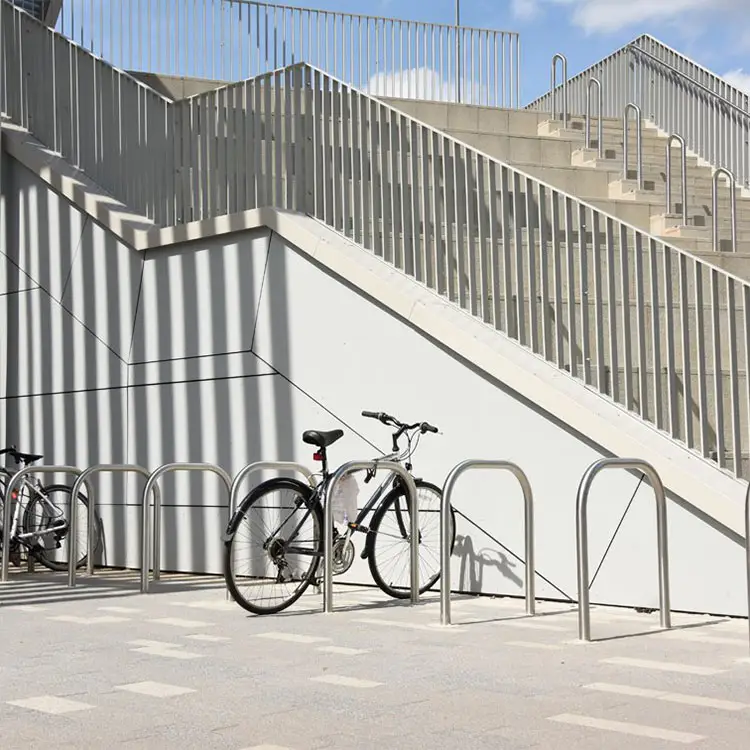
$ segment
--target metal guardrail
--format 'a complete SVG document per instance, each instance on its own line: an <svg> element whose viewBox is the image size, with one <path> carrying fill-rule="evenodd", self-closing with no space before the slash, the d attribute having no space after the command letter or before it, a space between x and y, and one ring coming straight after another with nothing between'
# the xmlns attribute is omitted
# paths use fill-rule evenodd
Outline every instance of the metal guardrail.
<svg viewBox="0 0 750 750"><path fill-rule="evenodd" d="M555 120L557 116L557 111L556 107L557 99L557 62L561 62L562 82L561 90L562 102L562 117L563 127L567 127L568 119L568 92L567 83L568 79L567 68L567 60L566 56L560 53L556 53L552 58L551 69L550 88L551 100L550 107L551 119Z"/></svg>
<svg viewBox="0 0 750 750"><path fill-rule="evenodd" d="M601 81L597 77L592 77L589 82L586 95L585 134L585 144L587 149L591 149L591 88L593 84L597 89L597 148L598 158L602 159L604 155L603 132L603 94Z"/></svg>
<svg viewBox="0 0 750 750"><path fill-rule="evenodd" d="M507 461L493 460L467 460L454 467L445 481L441 503L440 530L441 569L440 584L441 624L447 626L451 624L450 573L450 516L451 498L457 481L467 471L481 469L492 469L508 471L515 476L522 488L525 513L525 597L527 614L535 615L535 572L533 495L528 478L521 468L515 464Z"/></svg>
<svg viewBox="0 0 750 750"><path fill-rule="evenodd" d="M636 174L637 186L640 191L643 187L643 156L642 133L642 115L640 107L631 102L625 106L623 117L623 180L629 180L629 112L634 111L636 122Z"/></svg>
<svg viewBox="0 0 750 750"><path fill-rule="evenodd" d="M74 483L71 493L71 497L76 497L80 489L89 477L97 473L138 473L148 480L150 474L148 470L138 465L114 464L101 464L89 468L80 473ZM77 535L77 515L72 513L69 530L71 551L68 573L68 587L76 587L76 566L78 542ZM96 522L95 505L93 498L93 493L89 492L88 523L88 545L87 572L89 576L94 574L94 564L92 551L94 544L94 526ZM148 544L147 532L149 504L143 501L142 506L142 537L141 550L146 549ZM154 506L160 506L160 492L158 485L153 484ZM148 557L141 557L141 580L143 580L143 566L148 566Z"/></svg>
<svg viewBox="0 0 750 750"><path fill-rule="evenodd" d="M685 141L679 134L673 134L668 137L666 148L666 211L669 216L672 212L672 144L674 140L680 145L681 153L681 191L682 221L683 225L687 225L688 221L687 176L687 153Z"/></svg>
<svg viewBox="0 0 750 750"><path fill-rule="evenodd" d="M720 173L728 177L730 190L731 241L732 245L731 249L733 253L737 253L737 218L736 214L737 210L736 183L734 175L729 169L722 167L718 167L714 172L712 180L712 218L713 222L712 243L712 248L714 252L718 252L720 248L719 205L718 192L718 180Z"/></svg>
<svg viewBox="0 0 750 750"><path fill-rule="evenodd" d="M626 458L605 458L593 463L584 474L578 489L576 505L576 525L577 559L579 640L591 642L590 626L589 572L588 557L588 530L587 507L589 494L593 481L598 474L605 469L618 468L626 470L638 470L648 477L655 494L657 509L657 530L660 606L660 623L662 628L667 629L671 626L666 497L663 485L658 474L651 464L643 460Z"/></svg>
<svg viewBox="0 0 750 750"><path fill-rule="evenodd" d="M225 484L228 494L231 494L232 480L226 471L217 465L209 463L185 463L175 462L162 465L152 472L148 478L142 495L144 528L143 533L141 581L141 593L148 593L149 587L149 541L152 534L146 533L151 530L151 517L148 511L149 497L156 482L165 474L178 471L199 471L212 473L220 477ZM160 579L160 544L161 510L160 496L155 494L153 510L153 577L155 581Z"/></svg>
<svg viewBox="0 0 750 750"><path fill-rule="evenodd" d="M242 483L253 473L265 470L288 471L294 471L303 475L306 479L310 486L314 487L314 475L309 469L300 463L284 461L258 461L246 466L239 471L233 480L230 491L229 504L229 511L228 524L232 519L237 509L240 490ZM231 598L229 590L226 593L227 600Z"/></svg>
<svg viewBox="0 0 750 750"><path fill-rule="evenodd" d="M62 465L60 466L28 466L15 473L9 481L5 489L5 501L3 509L3 524L2 537L3 545L2 552L1 581L4 583L8 581L10 556L10 539L13 514L12 510L14 504L11 499L22 478L32 474L47 474L62 473L80 476L82 472L77 467ZM95 502L89 486L87 485L89 508ZM71 499L71 517L75 515L75 505L72 494Z"/></svg>
<svg viewBox="0 0 750 750"><path fill-rule="evenodd" d="M336 487L340 481L354 472L375 469L393 472L403 480L411 506L410 527L412 531L410 538L410 571L411 603L416 604L419 600L419 545L420 533L412 533L415 528L419 531L419 512L416 487L413 477L402 465L391 461L371 461L354 461L348 462L339 467L329 481L325 491L324 516L324 612L329 613L333 612L333 541L332 534L334 526L332 498Z"/></svg>

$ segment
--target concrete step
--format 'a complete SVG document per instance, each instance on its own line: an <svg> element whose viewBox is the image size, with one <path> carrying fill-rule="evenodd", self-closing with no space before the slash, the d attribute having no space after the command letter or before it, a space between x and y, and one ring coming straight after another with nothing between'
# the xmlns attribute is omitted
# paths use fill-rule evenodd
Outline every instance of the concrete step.
<svg viewBox="0 0 750 750"><path fill-rule="evenodd" d="M585 138L585 120L581 118L570 121L568 127L564 127L561 120L545 120L540 122L537 129L537 135L551 136L566 140L579 141ZM606 143L608 138L619 137L621 140L624 131L622 121L609 120L605 119L603 125L603 139ZM641 131L641 138L644 145L650 142L667 142L656 128L644 122ZM637 125L631 120L628 127L629 136L634 144L637 133ZM597 138L597 128L596 119L593 118L591 130L592 138Z"/></svg>
<svg viewBox="0 0 750 750"><path fill-rule="evenodd" d="M610 170L614 161L622 165L623 157L623 146L613 146L607 145L604 149L603 158L598 158L598 148L573 147L570 165L591 168ZM666 170L666 154L664 149L660 150L656 148L649 152L644 151L644 165L651 169L659 169ZM681 159L679 153L672 149L670 153L670 159L675 179L680 179ZM710 169L699 165L698 159L694 157L687 157L688 176L695 170L708 170L710 175ZM636 157L636 153L632 150L629 154L629 160L634 164Z"/></svg>

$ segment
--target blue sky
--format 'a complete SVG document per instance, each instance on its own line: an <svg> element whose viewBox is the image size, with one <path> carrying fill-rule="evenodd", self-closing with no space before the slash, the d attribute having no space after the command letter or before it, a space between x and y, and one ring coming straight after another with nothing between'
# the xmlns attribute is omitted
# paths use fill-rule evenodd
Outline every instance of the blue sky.
<svg viewBox="0 0 750 750"><path fill-rule="evenodd" d="M739 86L750 91L750 0L460 0L462 25L519 32L521 36L521 103L527 103L548 90L552 55L557 51L566 55L569 62L568 74L574 75L645 32L652 35ZM59 28L112 63L125 68L233 80L241 79L298 59L260 61L254 66L249 60L256 33L248 28L251 16L233 0L65 0ZM411 4L398 0L290 0L289 4L319 9L451 24L455 21L455 0L422 0ZM310 59L306 60L356 85L361 85L336 70L330 59ZM413 72L420 80L433 73ZM275 49L270 39L265 49Z"/></svg>

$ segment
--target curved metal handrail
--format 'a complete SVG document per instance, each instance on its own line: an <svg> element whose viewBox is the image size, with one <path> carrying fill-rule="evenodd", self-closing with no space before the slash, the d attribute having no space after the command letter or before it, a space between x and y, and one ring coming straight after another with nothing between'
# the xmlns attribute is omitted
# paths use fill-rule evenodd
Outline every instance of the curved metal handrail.
<svg viewBox="0 0 750 750"><path fill-rule="evenodd" d="M628 470L638 470L649 478L656 498L657 512L657 535L659 568L660 622L663 629L671 628L666 498L662 482L658 474L651 464L643 460L624 458L604 458L593 463L584 474L578 489L576 506L577 577L579 608L579 640L590 641L590 617L587 507L589 494L594 478L603 470L609 468L618 468Z"/></svg>
<svg viewBox="0 0 750 750"><path fill-rule="evenodd" d="M687 225L687 161L686 144L684 138L676 133L669 136L666 146L666 207L668 215L672 213L672 203L671 198L672 194L671 185L672 174L671 159L671 152L672 142L675 141L679 143L681 148L681 179L682 201L682 224Z"/></svg>
<svg viewBox="0 0 750 750"><path fill-rule="evenodd" d="M737 220L736 213L737 209L736 202L736 181L733 173L728 169L724 167L719 167L715 169L712 180L712 208L713 220L712 247L714 252L719 252L720 239L718 211L718 178L720 174L724 174L729 178L730 184L731 239L732 245L732 252L737 252Z"/></svg>
<svg viewBox="0 0 750 750"><path fill-rule="evenodd" d="M642 123L642 112L639 106L631 102L625 105L623 117L623 179L628 180L629 144L629 113L631 110L635 113L637 126L636 135L637 163L636 161L637 181L637 186L639 190L643 187L643 172Z"/></svg>
<svg viewBox="0 0 750 750"><path fill-rule="evenodd" d="M585 144L587 149L591 149L591 90L592 84L596 86L597 90L597 124L598 158L602 159L604 154L603 143L603 93L601 80L592 76L589 80L586 93L586 108L585 131Z"/></svg>
<svg viewBox="0 0 750 750"><path fill-rule="evenodd" d="M566 56L561 53L557 53L552 57L551 74L551 113L553 121L556 117L557 85L557 62L560 61L562 70L562 101L563 127L567 127L568 119L568 83L567 66L568 62Z"/></svg>

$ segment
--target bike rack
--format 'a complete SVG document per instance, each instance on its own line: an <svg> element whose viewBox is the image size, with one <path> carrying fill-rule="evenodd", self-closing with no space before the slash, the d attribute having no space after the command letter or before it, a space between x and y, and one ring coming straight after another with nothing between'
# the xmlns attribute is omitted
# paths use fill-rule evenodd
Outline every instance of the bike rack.
<svg viewBox="0 0 750 750"><path fill-rule="evenodd" d="M555 107L557 99L557 67L556 63L560 60L562 71L562 96L563 100L562 104L563 108L562 112L563 118L563 127L567 127L568 121L568 89L567 62L566 56L560 53L556 53L552 58L551 73L551 113L553 121L557 115Z"/></svg>
<svg viewBox="0 0 750 750"><path fill-rule="evenodd" d="M719 248L718 196L718 176L723 173L729 178L731 195L730 200L731 222L731 230L732 252L737 252L736 185L736 181L733 173L725 167L717 167L714 172L712 182L712 203L713 225L713 251L717 252Z"/></svg>
<svg viewBox="0 0 750 750"><path fill-rule="evenodd" d="M241 469L235 477L231 485L229 503L229 514L228 523L230 523L237 509L240 487L243 481L251 474L259 471L268 470L282 471L286 470L290 471L294 471L304 476L311 487L315 487L313 474L308 468L301 464L295 462L277 461L259 461L248 465ZM228 589L225 596L228 600L231 598Z"/></svg>
<svg viewBox="0 0 750 750"><path fill-rule="evenodd" d="M602 159L604 154L603 141L603 97L601 80L592 76L589 80L586 95L585 141L585 145L587 149L591 149L591 90L592 84L595 84L597 91L598 116L597 127L597 134L598 146L597 148L598 158Z"/></svg>
<svg viewBox="0 0 750 750"><path fill-rule="evenodd" d="M586 511L590 489L594 478L604 469L616 468L639 471L648 477L656 497L657 511L657 529L660 605L660 624L663 629L671 628L666 499L663 484L658 474L651 464L643 460L624 458L604 458L594 463L585 472L578 489L576 505L576 524L579 619L579 640L591 642L590 630L589 570L588 562L588 523Z"/></svg>
<svg viewBox="0 0 750 750"><path fill-rule="evenodd" d="M92 475L96 473L125 473L130 472L139 474L148 480L150 474L148 470L138 465L112 464L103 464L91 467L83 471L76 479L71 492L72 497L76 497L84 482ZM76 587L76 567L75 562L77 558L77 517L72 515L70 525L70 531L72 550L74 554L70 555L68 574L68 587ZM92 551L94 544L94 527L96 520L94 509L95 504L91 499L93 493L89 493L88 523L89 527L87 570L88 575L94 575L94 564ZM153 485L154 506L160 505L160 492L158 486ZM142 533L146 535L146 517L148 513L148 503L142 508L143 526Z"/></svg>
<svg viewBox="0 0 750 750"><path fill-rule="evenodd" d="M639 190L643 188L643 174L642 121L642 113L640 107L631 102L625 105L623 117L623 179L627 181L628 177L629 147L629 111L631 110L635 113L637 126L636 135L637 163L636 161L637 179L637 186Z"/></svg>
<svg viewBox="0 0 750 750"><path fill-rule="evenodd" d="M12 521L12 494L23 477L33 474L44 474L65 473L80 476L82 472L77 467L62 465L60 466L28 466L15 473L11 478L6 487L6 499L3 510L3 524L2 539L3 543L1 573L1 579L4 584L8 581L10 556L10 536ZM92 495L90 486L86 485L88 493L90 508L95 502ZM71 519L74 514L73 496L71 496Z"/></svg>
<svg viewBox="0 0 750 750"><path fill-rule="evenodd" d="M440 597L441 609L441 624L447 626L451 624L450 573L449 524L451 501L455 485L460 476L469 470L482 469L494 469L508 471L514 475L520 484L523 493L525 512L525 581L526 593L525 597L527 614L535 615L535 575L534 552L534 521L533 496L528 477L518 465L507 461L493 460L467 460L455 466L448 476L444 484L441 505L441 526L440 537L441 559Z"/></svg>
<svg viewBox="0 0 750 750"><path fill-rule="evenodd" d="M151 517L148 511L148 497L157 481L165 474L178 471L203 471L212 473L221 478L227 489L229 495L231 492L232 480L225 470L215 464L207 463L181 463L177 462L164 464L152 472L148 478L143 493L143 518L141 588L141 593L148 593L149 587L149 540L150 536L147 532L151 530ZM160 538L161 516L161 497L155 493L154 497L153 526L153 577L156 582L160 577Z"/></svg>
<svg viewBox="0 0 750 750"><path fill-rule="evenodd" d="M745 501L745 544L747 579L748 621L749 633L750 637L750 483L749 481Z"/></svg>
<svg viewBox="0 0 750 750"><path fill-rule="evenodd" d="M667 142L666 149L666 207L668 215L672 213L672 199L671 182L672 178L671 157L671 150L672 142L675 141L679 143L681 150L681 180L682 202L682 221L683 225L687 225L688 221L687 216L687 165L686 144L684 139L679 134L671 134Z"/></svg>
<svg viewBox="0 0 750 750"><path fill-rule="evenodd" d="M357 471L373 469L382 469L398 474L405 483L407 493L412 501L411 527L419 530L419 513L416 486L412 475L400 464L390 461L354 461L348 462L339 467L329 482L325 492L324 521L324 612L329 613L333 612L333 582L332 549L333 544L332 531L334 526L332 498L334 489L343 478ZM410 541L410 571L411 603L416 604L419 600L419 533L412 533Z"/></svg>

